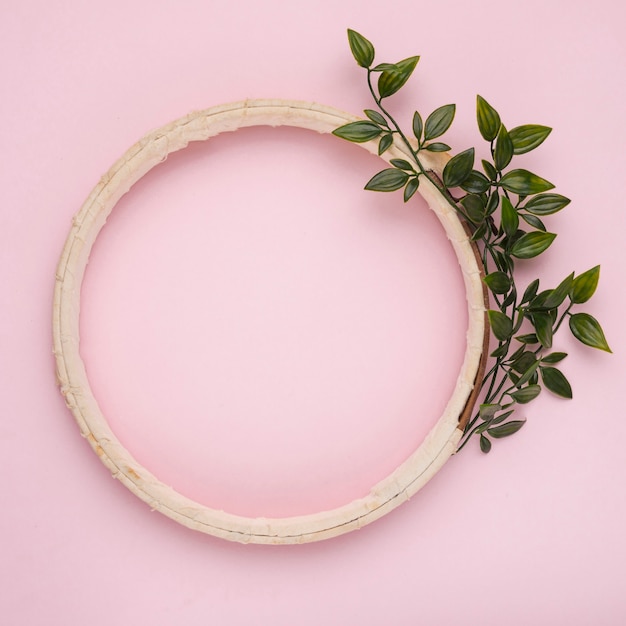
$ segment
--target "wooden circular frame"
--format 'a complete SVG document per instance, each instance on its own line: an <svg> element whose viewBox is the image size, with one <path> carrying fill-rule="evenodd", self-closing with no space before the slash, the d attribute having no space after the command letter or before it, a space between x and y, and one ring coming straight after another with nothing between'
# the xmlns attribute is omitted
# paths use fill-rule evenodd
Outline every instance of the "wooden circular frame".
<svg viewBox="0 0 626 626"><path fill-rule="evenodd" d="M184 496L163 483L135 460L114 435L91 390L79 348L79 322L81 285L91 249L108 216L118 201L138 180L170 154L183 148L193 141L203 141L224 132L252 126L291 126L326 133L358 118L332 108L312 103L280 100L249 100L211 108L188 115L147 135L127 151L102 178L75 217L58 265L53 304L53 337L57 374L60 389L84 436L113 476L151 507L190 528L233 541L269 544L285 544L309 542L333 537L361 527L379 518L410 498L434 475L456 449L478 392L475 382L482 379L488 334L485 318L485 293L481 278L481 266L466 232L455 211L426 177L422 177L419 192L440 220L454 249L463 274L468 307L468 325L466 351L455 389L442 415L423 442L407 460L372 488L366 496L334 509L309 515L283 518L248 518L209 508ZM449 155L422 153L425 165L439 175ZM400 146L393 146L381 157L387 160L406 156ZM377 154L376 142L360 145Z"/></svg>

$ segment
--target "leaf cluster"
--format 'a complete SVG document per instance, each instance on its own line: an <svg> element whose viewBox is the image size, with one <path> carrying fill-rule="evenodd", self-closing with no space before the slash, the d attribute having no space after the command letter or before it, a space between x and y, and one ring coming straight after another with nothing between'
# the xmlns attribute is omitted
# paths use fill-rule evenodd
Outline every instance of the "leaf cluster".
<svg viewBox="0 0 626 626"><path fill-rule="evenodd" d="M422 150L433 152L443 152L451 150L450 146L440 141L434 141L442 136L451 125L454 119L456 107L453 103L435 109L424 121L419 112L415 111L412 122L412 130L413 138L411 142L384 107L383 100L394 94L404 86L417 66L420 56L409 57L395 63L380 63L374 66L375 50L371 42L355 31L348 29L348 38L351 51L358 65L366 69L370 91L379 110L365 109L364 113L367 119L357 121L346 124L334 130L333 134L348 141L361 143L378 140L378 152L380 156L391 147L396 139L407 145L414 158L412 162L402 159L393 159L390 163L392 167L379 172L369 180L365 187L367 190L389 192L404 188L404 201L408 201L418 190L421 176L426 174L417 158L417 153Z"/></svg>
<svg viewBox="0 0 626 626"><path fill-rule="evenodd" d="M467 427L462 447L476 433L483 453L491 451L492 441L518 432L524 426L524 419L513 419L516 407L533 401L545 389L563 398L572 398L572 387L560 367L567 354L553 350L554 337L566 319L573 336L587 346L611 352L599 322L588 313L572 311L575 306L586 303L596 291L600 272L599 265L576 276L573 272L552 289L539 290L540 279L533 280L520 295L515 280L515 263L540 256L552 245L557 235L547 230L543 219L564 209L571 200L553 191L553 183L526 169L510 167L515 156L525 154L539 147L550 136L551 128L536 124L527 124L507 129L496 109L478 94L476 102L478 132L489 145L490 159L485 159L477 166L475 149L471 147L451 157L443 170L441 179L422 165L420 151L449 151L451 147L439 140L453 122L456 110L455 104L442 105L425 118L415 110L410 134L405 134L383 103L384 99L398 92L409 79L420 59L416 55L393 64L383 63L374 66L375 51L372 43L355 31L348 30L349 45L357 64L366 69L368 86L377 108L364 110L366 118L337 128L333 134L353 142L378 141L378 152L382 155L395 141L402 144L410 159L392 159L389 167L375 174L364 187L369 190L387 192L403 189L406 202L418 191L421 178L426 175L467 223L481 255L485 272L484 281L491 294L492 308L487 312L491 331L497 346L490 355L494 362L482 382L483 402Z"/></svg>

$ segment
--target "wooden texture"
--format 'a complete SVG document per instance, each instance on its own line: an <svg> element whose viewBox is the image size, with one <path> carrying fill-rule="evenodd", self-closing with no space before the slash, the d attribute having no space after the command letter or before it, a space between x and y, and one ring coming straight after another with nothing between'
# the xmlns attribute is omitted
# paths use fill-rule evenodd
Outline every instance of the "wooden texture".
<svg viewBox="0 0 626 626"><path fill-rule="evenodd" d="M248 518L209 508L182 495L163 483L137 462L115 437L91 390L79 351L79 325L81 284L92 245L118 200L145 174L172 153L195 141L204 141L221 133L251 126L292 126L325 133L358 118L329 107L305 102L274 100L250 100L216 107L193 113L150 133L129 149L100 180L75 218L58 264L53 307L53 334L57 373L60 389L84 436L104 464L116 478L152 508L193 529L233 541L273 544L299 543L326 539L361 527L381 517L415 494L437 471L455 451L462 433L461 417L466 421L467 407L473 405L475 381L481 378L485 342L488 338L485 320L485 306L480 264L455 211L428 180L422 179L419 191L441 222L457 256L463 275L467 298L469 320L465 355L454 392L441 416L423 442L405 462L371 489L368 495L335 509L304 516L284 518ZM423 154L424 165L440 175L448 154ZM394 146L382 157L387 160L406 156L400 146ZM376 142L361 145L376 154Z"/></svg>

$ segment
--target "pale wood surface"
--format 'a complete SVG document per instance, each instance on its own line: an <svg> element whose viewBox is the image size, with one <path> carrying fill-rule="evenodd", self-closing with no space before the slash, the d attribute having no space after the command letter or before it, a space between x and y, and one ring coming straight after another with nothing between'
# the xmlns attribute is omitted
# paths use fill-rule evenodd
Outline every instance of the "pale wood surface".
<svg viewBox="0 0 626 626"><path fill-rule="evenodd" d="M326 539L361 527L381 517L415 494L438 470L456 449L461 435L459 422L480 370L486 328L484 295L479 264L457 214L429 181L422 179L419 191L441 222L454 249L463 274L468 308L467 347L455 390L440 418L422 444L402 465L373 487L368 495L335 509L304 516L285 518L247 518L209 508L182 495L163 483L137 462L115 437L91 390L79 349L80 288L91 248L116 203L142 176L172 153L195 141L203 141L222 133L249 126L290 126L328 133L343 124L358 118L332 108L312 103L278 100L249 100L216 107L193 113L150 133L129 149L100 180L75 218L58 264L53 307L53 336L58 380L62 393L84 436L115 477L152 508L193 529L234 541L273 544L300 543ZM424 154L424 164L439 174L449 156L445 154ZM398 145L383 154L385 160L405 156ZM361 145L373 153L377 152L376 141Z"/></svg>

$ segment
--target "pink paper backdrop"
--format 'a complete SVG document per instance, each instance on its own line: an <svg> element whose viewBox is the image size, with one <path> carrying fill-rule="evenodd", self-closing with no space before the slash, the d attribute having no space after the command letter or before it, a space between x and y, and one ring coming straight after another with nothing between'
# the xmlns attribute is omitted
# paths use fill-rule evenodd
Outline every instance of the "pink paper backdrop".
<svg viewBox="0 0 626 626"><path fill-rule="evenodd" d="M617 1L436 2L325 2L307 6L291 2L69 2L22 0L0 8L2 150L0 219L5 286L0 328L2 407L0 438L3 484L1 621L10 625L144 623L165 624L520 624L616 625L625 623L626 496L621 381L624 370L624 212L622 208L625 79L624 10ZM381 61L423 55L414 79L392 102L401 119L456 101L457 119L447 138L456 152L479 142L473 115L476 92L496 106L509 126L533 122L555 127L547 145L519 161L553 181L573 204L548 222L560 235L548 253L526 269L552 285L569 273L602 264L601 286L586 310L601 319L615 355L596 354L563 336L558 345L572 355L563 366L575 389L573 402L545 396L526 409L527 427L484 457L473 444L449 463L412 501L369 527L334 540L298 547L239 546L192 532L151 511L111 477L81 437L56 388L51 350L50 310L55 266L73 215L113 161L147 131L196 109L245 98L274 97L317 101L356 113L370 105L361 72L350 57L344 31L351 26L374 40ZM412 451L448 398L460 363L466 319L457 265L436 221L421 202L361 191L381 163L357 147L302 131L254 129L192 147L155 169L121 201L95 248L83 291L82 346L96 394L121 440L164 481L212 506L251 515L306 513L357 498Z"/></svg>

